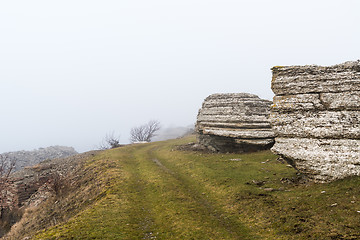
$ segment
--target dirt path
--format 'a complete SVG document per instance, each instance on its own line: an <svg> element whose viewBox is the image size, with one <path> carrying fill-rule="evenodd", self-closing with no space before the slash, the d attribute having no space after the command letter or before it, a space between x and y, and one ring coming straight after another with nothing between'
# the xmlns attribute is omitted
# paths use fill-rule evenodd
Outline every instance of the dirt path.
<svg viewBox="0 0 360 240"><path fill-rule="evenodd" d="M153 156L157 148L144 148L143 151L137 151L133 157L135 161L131 163L132 167L130 171L133 172L132 188L137 191L133 206L133 213L138 215L141 211L142 218L139 221L138 225L142 227L143 235L143 239L152 239L160 237L163 235L171 237L178 236L181 232L188 233L190 228L202 238L213 239L217 236L222 239L248 239L247 231L241 223L228 217L226 213L212 200L210 196L203 192L199 192L199 186L177 172L177 169L171 169L166 166L166 162L163 162Z"/></svg>

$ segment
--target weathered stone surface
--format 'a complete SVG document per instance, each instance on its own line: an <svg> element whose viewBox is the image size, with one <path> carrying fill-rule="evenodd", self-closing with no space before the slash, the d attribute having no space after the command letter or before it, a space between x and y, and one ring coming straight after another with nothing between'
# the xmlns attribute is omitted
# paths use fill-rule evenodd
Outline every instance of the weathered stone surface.
<svg viewBox="0 0 360 240"><path fill-rule="evenodd" d="M281 112L292 112L295 108L297 111L302 110L312 110L316 111L321 110L360 110L360 91L354 91L352 92L326 93L296 94L298 95L278 95L273 98L274 103L272 107L272 111Z"/></svg>
<svg viewBox="0 0 360 240"><path fill-rule="evenodd" d="M196 127L199 143L204 146L213 151L226 152L242 152L255 151L264 149L268 149L274 144L274 134L272 130L268 119L271 101L261 99L256 95L245 93L234 93L232 94L213 94L206 98L201 109L199 111Z"/></svg>
<svg viewBox="0 0 360 240"><path fill-rule="evenodd" d="M351 91L360 91L360 61L354 62L346 62L346 63L328 67L323 67L314 65L302 66L276 67L273 68L272 90L277 95L299 94L310 93L335 93Z"/></svg>
<svg viewBox="0 0 360 240"><path fill-rule="evenodd" d="M272 89L276 95L271 109L270 120L276 135L276 141L272 150L283 157L295 167L316 181L324 182L360 174L360 61L355 61L329 67L307 66L273 67Z"/></svg>
<svg viewBox="0 0 360 240"><path fill-rule="evenodd" d="M291 137L312 138L327 139L332 138L337 139L341 139L345 138L350 139L360 139L360 112L354 111L297 111L295 112L281 113L275 112L271 113L271 121L274 130L277 134L278 137Z"/></svg>
<svg viewBox="0 0 360 240"><path fill-rule="evenodd" d="M276 142L272 150L279 154L290 162L289 163L302 172L308 175L317 182L325 182L349 176L360 175L360 140L346 139L327 139L305 138L283 138L276 138Z"/></svg>

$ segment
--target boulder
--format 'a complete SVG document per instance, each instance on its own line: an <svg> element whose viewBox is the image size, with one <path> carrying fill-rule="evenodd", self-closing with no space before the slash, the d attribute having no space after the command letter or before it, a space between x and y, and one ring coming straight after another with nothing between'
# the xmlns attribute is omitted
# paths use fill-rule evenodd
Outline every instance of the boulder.
<svg viewBox="0 0 360 240"><path fill-rule="evenodd" d="M277 67L272 68L273 75L272 84L272 89L275 94L271 111L270 118L276 137L272 151L281 156L297 169L306 174L316 182L327 182L355 175L360 175L360 61L355 61L328 67L316 66L317 65Z"/></svg>
<svg viewBox="0 0 360 240"><path fill-rule="evenodd" d="M213 94L207 97L203 103L202 107L199 111L197 118L196 129L199 144L202 145L215 152L246 152L270 149L274 142L274 134L271 128L268 118L270 111L271 101L261 99L256 95L245 93L230 93L226 94Z"/></svg>

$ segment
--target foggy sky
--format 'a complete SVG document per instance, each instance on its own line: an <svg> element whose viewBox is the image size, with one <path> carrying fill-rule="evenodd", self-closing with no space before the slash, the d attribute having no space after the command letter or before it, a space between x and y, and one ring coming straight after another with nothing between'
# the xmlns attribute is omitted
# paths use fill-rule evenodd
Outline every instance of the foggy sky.
<svg viewBox="0 0 360 240"><path fill-rule="evenodd" d="M55 145L73 146L79 151L86 151L94 148L108 132L114 132L124 144L128 142L130 128L153 119L159 120L163 126L186 126L195 122L197 113L204 98L213 93L234 92L251 92L269 100L274 96L270 88L271 76L270 67L277 65L332 65L360 58L360 13L360 0L333 1L313 0L292 1L278 0L183 0L179 1L163 0L106 0L102 1L78 0L49 1L45 0L13 0L0 2L0 105L1 113L0 136L0 152L31 149Z"/></svg>

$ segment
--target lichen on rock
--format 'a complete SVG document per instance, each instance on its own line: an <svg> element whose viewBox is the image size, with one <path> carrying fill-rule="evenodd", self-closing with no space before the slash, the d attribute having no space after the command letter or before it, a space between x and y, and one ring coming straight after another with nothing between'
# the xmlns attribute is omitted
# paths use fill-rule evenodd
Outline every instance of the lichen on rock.
<svg viewBox="0 0 360 240"><path fill-rule="evenodd" d="M312 179L318 182L326 182L355 175L360 175L360 60L327 67L313 65L303 66L292 66L272 69L273 73L272 89L275 94L270 116L271 123L276 135L276 140L272 151L281 156L301 172L305 173Z"/></svg>
<svg viewBox="0 0 360 240"><path fill-rule="evenodd" d="M226 94L213 94L207 97L203 103L202 107L199 111L196 126L196 131L198 135L198 140L200 144L215 152L247 152L268 149L274 144L274 134L271 128L268 118L270 111L271 101L261 99L256 95L245 93L228 93Z"/></svg>

